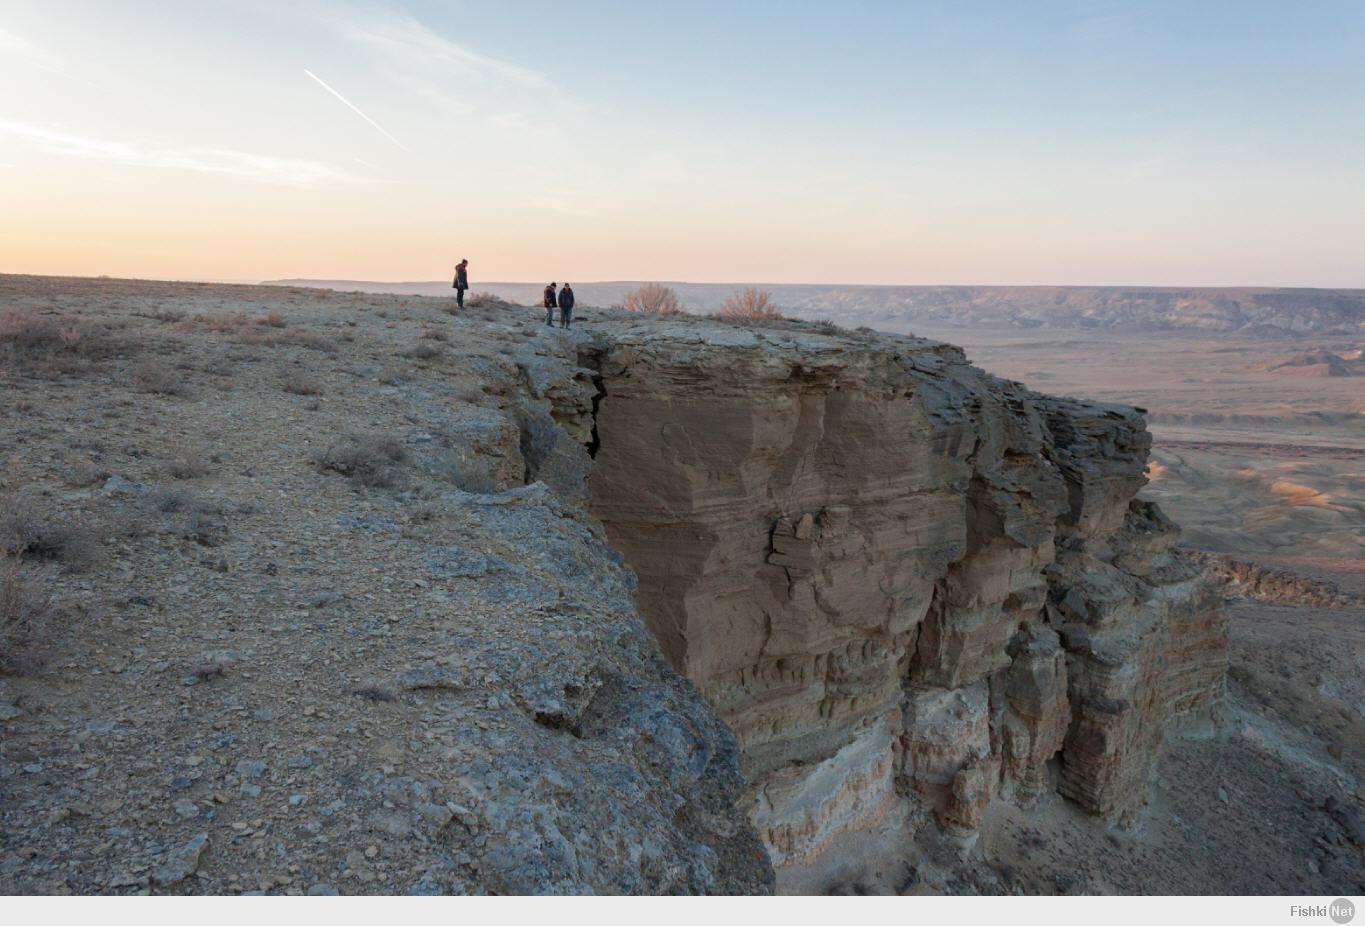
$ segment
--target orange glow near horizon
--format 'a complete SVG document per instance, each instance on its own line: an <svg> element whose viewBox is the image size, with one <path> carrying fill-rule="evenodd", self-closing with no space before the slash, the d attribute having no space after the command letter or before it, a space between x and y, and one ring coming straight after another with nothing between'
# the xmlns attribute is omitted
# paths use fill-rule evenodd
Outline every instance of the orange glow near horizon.
<svg viewBox="0 0 1365 926"><path fill-rule="evenodd" d="M460 257L470 258L472 281L560 279L862 284L1085 284L1365 287L1365 145L1345 88L1362 67L1347 30L1331 47L1292 7L1224 34L1204 91L1154 67L1173 54L1195 67L1183 33L1139 15L1124 27L1040 10L999 18L944 12L947 45L904 60L888 53L934 25L889 9L879 31L853 17L821 19L820 54L774 83L771 68L812 35L797 15L716 9L733 31L706 33L751 55L716 57L706 80L695 74L694 22L651 9L633 26L607 8L544 12L548 27L578 43L573 60L512 60L523 24L514 8L447 11L438 6L384 9L343 1L278 6L242 4L130 9L114 24L98 4L74 2L0 12L0 86L22 89L0 100L0 272L248 281L289 277L391 281L441 280ZM1311 30L1317 70L1249 55L1279 34L1275 30ZM1035 46L1057 52L1044 62L1017 43L1020 28ZM1333 144L1306 146L1283 139L1319 137L1330 128ZM639 31L626 49L604 27ZM1254 58L1264 74L1229 71Z"/></svg>

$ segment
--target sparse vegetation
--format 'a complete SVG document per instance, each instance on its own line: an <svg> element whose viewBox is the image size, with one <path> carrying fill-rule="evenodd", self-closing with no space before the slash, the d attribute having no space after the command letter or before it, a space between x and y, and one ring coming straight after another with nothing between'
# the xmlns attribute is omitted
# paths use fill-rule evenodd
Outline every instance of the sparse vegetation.
<svg viewBox="0 0 1365 926"><path fill-rule="evenodd" d="M648 283L625 295L622 306L629 311L654 314L664 316L679 314L683 311L679 300L675 291L668 287L653 283Z"/></svg>
<svg viewBox="0 0 1365 926"><path fill-rule="evenodd" d="M291 394L306 396L315 396L321 394L321 386L316 380L303 371L290 371L283 380L281 385L284 391Z"/></svg>
<svg viewBox="0 0 1365 926"><path fill-rule="evenodd" d="M177 326L180 330L190 332L199 330L212 331L220 333L235 334L256 323L248 316L242 313L222 313L199 314L183 320Z"/></svg>
<svg viewBox="0 0 1365 926"><path fill-rule="evenodd" d="M17 365L41 366L63 360L82 359L96 359L113 353L118 347L106 330L78 318L43 315L28 309L7 309L0 314L0 355Z"/></svg>
<svg viewBox="0 0 1365 926"><path fill-rule="evenodd" d="M201 454L196 450L191 449L179 452L164 464L164 468L167 475L174 479L181 480L199 478L209 473L209 467Z"/></svg>
<svg viewBox="0 0 1365 926"><path fill-rule="evenodd" d="M147 361L137 365L130 371L129 378L133 385L141 391L157 395L178 396L187 395L189 391L183 377L163 364L153 361Z"/></svg>
<svg viewBox="0 0 1365 926"><path fill-rule="evenodd" d="M65 484L72 487L83 487L102 483L110 474L108 469L88 460L77 460L68 467L63 476Z"/></svg>
<svg viewBox="0 0 1365 926"><path fill-rule="evenodd" d="M272 311L253 316L235 312L196 315L179 323L176 327L183 332L210 331L231 335L246 344L271 346L292 345L334 354L341 348L334 340L318 332L305 329L287 328L287 323L279 313Z"/></svg>
<svg viewBox="0 0 1365 926"><path fill-rule="evenodd" d="M218 546L226 538L226 526L221 519L222 511L218 506L204 500L187 488L176 486L154 487L144 495L144 504L153 510L167 516L175 516L166 518L167 529L177 536L207 546Z"/></svg>
<svg viewBox="0 0 1365 926"><path fill-rule="evenodd" d="M406 366L398 363L389 363L384 366L378 377L380 383L386 385L396 385L407 382L412 378Z"/></svg>
<svg viewBox="0 0 1365 926"><path fill-rule="evenodd" d="M771 321L780 320L784 318L773 299L770 291L750 287L734 292L725 299L718 314L721 318L739 321Z"/></svg>
<svg viewBox="0 0 1365 926"><path fill-rule="evenodd" d="M37 559L57 561L74 570L84 569L95 559L96 545L82 520L67 518L60 521L53 518L28 496L12 493L0 499L0 553L15 559Z"/></svg>
<svg viewBox="0 0 1365 926"><path fill-rule="evenodd" d="M437 344L425 343L420 341L403 353L405 357L421 360L431 360L442 356L444 352L441 346Z"/></svg>
<svg viewBox="0 0 1365 926"><path fill-rule="evenodd" d="M466 307L481 308L496 306L505 306L509 304L504 301L491 292L484 291L480 291L467 295L464 301Z"/></svg>
<svg viewBox="0 0 1365 926"><path fill-rule="evenodd" d="M340 349L339 345L333 340L318 332L301 329L290 329L274 339L273 343L293 345L327 353L337 353Z"/></svg>
<svg viewBox="0 0 1365 926"><path fill-rule="evenodd" d="M41 588L36 580L16 561L0 562L0 674L26 674L41 667L43 652L51 642L54 634L57 613L50 598Z"/></svg>
<svg viewBox="0 0 1365 926"><path fill-rule="evenodd" d="M149 318L163 323L164 324L177 323L183 321L186 313L180 310L170 309L162 309L143 312L135 311L131 313L133 316Z"/></svg>
<svg viewBox="0 0 1365 926"><path fill-rule="evenodd" d="M317 462L322 469L337 472L370 487L385 487L393 485L397 479L399 465L407 459L407 453L401 442L393 436L378 434L361 434L351 433L343 436L328 447L318 458Z"/></svg>

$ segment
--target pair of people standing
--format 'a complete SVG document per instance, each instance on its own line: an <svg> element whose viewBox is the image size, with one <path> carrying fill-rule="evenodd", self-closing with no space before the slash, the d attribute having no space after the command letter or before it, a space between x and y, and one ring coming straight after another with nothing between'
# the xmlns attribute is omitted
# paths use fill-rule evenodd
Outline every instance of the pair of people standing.
<svg viewBox="0 0 1365 926"><path fill-rule="evenodd" d="M555 308L559 309L561 328L570 328L572 319L572 312L575 302L575 297L571 285L567 283L556 293L556 282L551 282L544 290L543 304L546 311L546 326L553 326Z"/></svg>

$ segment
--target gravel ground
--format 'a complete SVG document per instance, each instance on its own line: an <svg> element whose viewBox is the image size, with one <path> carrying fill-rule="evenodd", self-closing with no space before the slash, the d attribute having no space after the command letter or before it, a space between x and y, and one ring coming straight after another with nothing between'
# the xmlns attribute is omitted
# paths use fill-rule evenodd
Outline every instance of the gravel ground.
<svg viewBox="0 0 1365 926"><path fill-rule="evenodd" d="M0 312L30 333L0 343L1 524L31 605L51 597L55 616L6 641L13 671L0 682L0 893L137 893L751 892L766 890L772 874L751 830L737 825L731 800L739 784L734 742L693 690L664 665L631 603L632 579L591 521L542 483L528 484L519 420L548 421L548 403L527 391L526 368L571 370L590 335L544 328L539 311L492 302L452 316L453 301L273 288L0 277ZM43 323L68 326L56 339L28 329Z"/></svg>

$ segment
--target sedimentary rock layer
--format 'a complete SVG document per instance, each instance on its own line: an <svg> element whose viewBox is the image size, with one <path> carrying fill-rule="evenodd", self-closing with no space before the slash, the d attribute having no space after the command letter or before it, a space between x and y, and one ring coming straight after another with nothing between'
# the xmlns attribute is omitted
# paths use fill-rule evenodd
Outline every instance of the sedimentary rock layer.
<svg viewBox="0 0 1365 926"><path fill-rule="evenodd" d="M1137 500L1150 441L1140 414L1131 408L1046 397L968 366L957 348L911 338L822 331L809 326L750 329L691 323L686 328L655 324L616 332L591 357L598 389L589 505L639 578L638 604L671 662L700 688L740 741L754 819L776 865L809 860L840 832L874 826L898 802L969 839L993 798L1027 802L1054 788L1089 811L1120 819L1138 810L1166 719L1217 697L1223 677L1226 629L1217 597L1174 549L1177 532L1155 507Z"/></svg>

